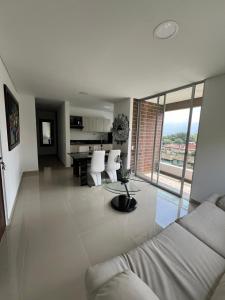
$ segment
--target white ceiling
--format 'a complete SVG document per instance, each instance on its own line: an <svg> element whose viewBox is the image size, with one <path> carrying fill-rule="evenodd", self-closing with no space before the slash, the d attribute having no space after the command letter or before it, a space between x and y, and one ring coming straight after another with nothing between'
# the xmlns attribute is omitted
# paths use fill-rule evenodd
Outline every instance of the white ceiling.
<svg viewBox="0 0 225 300"><path fill-rule="evenodd" d="M225 72L225 40L224 36L225 20L225 0L219 0L182 0L76 0L0 0L0 53L19 92L34 94L38 98L55 99L65 99L77 104L89 107L93 105L106 105L102 101L111 101L126 97L134 97L139 98L167 90ZM166 40L153 39L153 29L161 22L168 19L177 20L180 28L178 34L174 39ZM81 92L89 93L87 95L78 94Z"/></svg>

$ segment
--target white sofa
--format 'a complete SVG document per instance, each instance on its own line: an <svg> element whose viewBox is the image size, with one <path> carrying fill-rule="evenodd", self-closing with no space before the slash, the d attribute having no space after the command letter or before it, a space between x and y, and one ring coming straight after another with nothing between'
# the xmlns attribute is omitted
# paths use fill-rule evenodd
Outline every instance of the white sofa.
<svg viewBox="0 0 225 300"><path fill-rule="evenodd" d="M91 267L87 270L86 277L86 286L89 299L134 299L187 300L204 300L208 299L219 300L225 299L225 211L216 206L215 202L218 196L215 195L199 206L193 212L174 223L170 225L155 237L129 252L97 265ZM151 297L149 292L148 297L137 296L137 291L134 292L135 296L132 298L130 294L126 296L125 288L119 292L118 280L122 280L129 281L129 272L131 271L137 275L137 280L141 279L148 287L149 291L156 297ZM107 293L114 285L109 283L114 281L117 277L117 294L113 296Z"/></svg>

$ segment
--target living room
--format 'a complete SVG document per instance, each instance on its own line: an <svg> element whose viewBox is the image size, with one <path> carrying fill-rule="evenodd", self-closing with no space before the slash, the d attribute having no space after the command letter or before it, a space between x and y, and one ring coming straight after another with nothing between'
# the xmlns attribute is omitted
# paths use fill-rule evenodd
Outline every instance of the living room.
<svg viewBox="0 0 225 300"><path fill-rule="evenodd" d="M225 87L224 42L223 37L225 3L199 0L182 3L178 1L76 1L12 1L1 1L0 22L0 196L0 298L7 300L72 299L113 299L196 300L225 298L225 214L224 210L225 178L225 140L224 135Z"/></svg>

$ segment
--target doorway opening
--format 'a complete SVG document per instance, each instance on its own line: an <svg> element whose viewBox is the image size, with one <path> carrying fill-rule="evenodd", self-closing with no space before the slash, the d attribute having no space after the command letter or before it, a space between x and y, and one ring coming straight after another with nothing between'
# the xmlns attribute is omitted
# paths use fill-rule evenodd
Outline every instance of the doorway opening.
<svg viewBox="0 0 225 300"><path fill-rule="evenodd" d="M136 134L133 134L132 144L135 149L133 156L135 174L151 183L188 200L190 199L193 170L197 145L197 141L203 93L204 83L202 82L181 88L145 99L134 101L134 114L133 119L136 120Z"/></svg>
<svg viewBox="0 0 225 300"><path fill-rule="evenodd" d="M58 122L57 107L53 105L40 104L36 100L36 112L37 134L38 150L38 154L39 170L43 170L46 167L57 168L63 166L61 162L58 157Z"/></svg>

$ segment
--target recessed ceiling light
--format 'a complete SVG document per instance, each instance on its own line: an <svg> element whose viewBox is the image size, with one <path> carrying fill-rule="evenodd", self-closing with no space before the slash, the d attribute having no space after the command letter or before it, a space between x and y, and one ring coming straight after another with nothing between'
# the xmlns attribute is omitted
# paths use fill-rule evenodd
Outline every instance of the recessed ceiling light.
<svg viewBox="0 0 225 300"><path fill-rule="evenodd" d="M83 91L80 91L79 94L82 95L88 95L88 93Z"/></svg>
<svg viewBox="0 0 225 300"><path fill-rule="evenodd" d="M108 105L104 105L105 110L106 109L110 109L111 107Z"/></svg>
<svg viewBox="0 0 225 300"><path fill-rule="evenodd" d="M179 27L177 23L175 21L171 20L167 20L159 24L154 30L154 36L159 39L169 39L174 37L177 33L179 29Z"/></svg>

